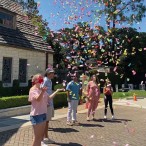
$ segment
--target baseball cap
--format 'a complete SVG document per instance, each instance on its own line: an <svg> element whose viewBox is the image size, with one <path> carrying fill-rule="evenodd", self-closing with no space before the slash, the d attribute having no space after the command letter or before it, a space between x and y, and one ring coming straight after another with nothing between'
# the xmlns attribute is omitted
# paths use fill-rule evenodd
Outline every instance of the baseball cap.
<svg viewBox="0 0 146 146"><path fill-rule="evenodd" d="M51 68L47 68L45 72L48 74L50 73L54 73L55 71Z"/></svg>

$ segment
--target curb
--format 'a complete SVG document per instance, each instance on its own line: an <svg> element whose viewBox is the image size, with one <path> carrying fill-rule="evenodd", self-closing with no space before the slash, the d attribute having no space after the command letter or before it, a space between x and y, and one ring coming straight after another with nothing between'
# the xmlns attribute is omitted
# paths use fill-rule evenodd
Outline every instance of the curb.
<svg viewBox="0 0 146 146"><path fill-rule="evenodd" d="M29 114L31 106L29 105L25 106L15 107L14 108L2 109L0 111L0 118L4 118L2 119L7 118L15 116L19 116L22 115Z"/></svg>
<svg viewBox="0 0 146 146"><path fill-rule="evenodd" d="M127 97L126 100L133 100L133 97ZM146 97L135 97L138 99L144 99Z"/></svg>

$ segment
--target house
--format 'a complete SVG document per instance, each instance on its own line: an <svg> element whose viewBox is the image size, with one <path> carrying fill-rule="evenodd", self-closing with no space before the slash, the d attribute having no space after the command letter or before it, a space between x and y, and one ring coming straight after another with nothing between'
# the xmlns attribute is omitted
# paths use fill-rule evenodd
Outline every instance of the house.
<svg viewBox="0 0 146 146"><path fill-rule="evenodd" d="M20 86L26 86L28 85L28 81L32 75L36 74L37 73L41 73L43 74L48 64L53 64L53 52L52 48L48 47L48 44L44 42L42 37L36 34L36 30L35 26L31 23L31 21L27 19L23 12L23 8L17 3L10 0L0 0L0 81L2 81L3 88L4 87L12 87L13 83L13 80L19 80Z"/></svg>

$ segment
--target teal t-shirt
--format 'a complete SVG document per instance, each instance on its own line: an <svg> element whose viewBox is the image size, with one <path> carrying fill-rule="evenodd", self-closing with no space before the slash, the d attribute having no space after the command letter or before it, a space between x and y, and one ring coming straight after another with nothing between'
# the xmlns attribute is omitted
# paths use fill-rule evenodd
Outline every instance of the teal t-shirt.
<svg viewBox="0 0 146 146"><path fill-rule="evenodd" d="M66 89L67 90L71 92L69 94L70 100L79 100L79 93L81 86L81 84L73 81L72 81L68 83Z"/></svg>

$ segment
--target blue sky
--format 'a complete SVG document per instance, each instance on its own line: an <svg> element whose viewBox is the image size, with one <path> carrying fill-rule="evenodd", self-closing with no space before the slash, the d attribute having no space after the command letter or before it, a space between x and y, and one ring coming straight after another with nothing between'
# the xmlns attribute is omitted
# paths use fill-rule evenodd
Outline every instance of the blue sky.
<svg viewBox="0 0 146 146"><path fill-rule="evenodd" d="M45 20L46 19L49 24L48 25L50 29L56 31L59 29L67 27L73 27L73 24L76 24L76 22L81 22L85 21L86 22L88 21L91 25L93 28L95 23L95 25L100 25L106 27L103 21L98 21L98 17L94 17L96 16L91 12L92 9L97 10L98 10L97 5L94 4L90 1L92 0L34 0L38 3L39 7L39 11ZM132 26L124 24L123 25L119 25L118 27L127 26L133 27L137 29L138 31L142 32L146 32L146 18L143 18L143 21L139 23L137 23ZM146 4L146 0L144 0L145 2ZM71 24L68 24L69 23Z"/></svg>

